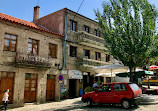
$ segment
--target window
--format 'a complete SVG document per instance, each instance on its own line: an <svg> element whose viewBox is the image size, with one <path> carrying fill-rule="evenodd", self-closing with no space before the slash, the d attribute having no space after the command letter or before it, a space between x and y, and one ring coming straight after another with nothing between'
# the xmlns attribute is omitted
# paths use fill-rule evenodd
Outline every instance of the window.
<svg viewBox="0 0 158 111"><path fill-rule="evenodd" d="M100 92L111 92L111 84L107 85L102 85L102 87L97 90Z"/></svg>
<svg viewBox="0 0 158 111"><path fill-rule="evenodd" d="M113 91L126 91L127 89L125 85L126 84L114 84L113 87Z"/></svg>
<svg viewBox="0 0 158 111"><path fill-rule="evenodd" d="M53 58L57 58L57 45L55 44L49 44L49 56Z"/></svg>
<svg viewBox="0 0 158 111"><path fill-rule="evenodd" d="M75 31L77 31L77 22L76 22L72 20L70 20L70 30Z"/></svg>
<svg viewBox="0 0 158 111"><path fill-rule="evenodd" d="M95 29L95 35L99 37L100 37L100 33L99 30Z"/></svg>
<svg viewBox="0 0 158 111"><path fill-rule="evenodd" d="M36 40L29 38L28 41L28 53L34 54L38 54L38 49L39 47L38 46L39 42L40 41Z"/></svg>
<svg viewBox="0 0 158 111"><path fill-rule="evenodd" d="M95 52L95 60L99 60L100 62L101 58L101 54L99 52Z"/></svg>
<svg viewBox="0 0 158 111"><path fill-rule="evenodd" d="M83 29L85 32L89 33L89 27L88 26L84 26Z"/></svg>
<svg viewBox="0 0 158 111"><path fill-rule="evenodd" d="M90 50L85 50L84 48L83 52L83 56L87 58L85 59L90 59Z"/></svg>
<svg viewBox="0 0 158 111"><path fill-rule="evenodd" d="M105 57L105 61L108 62L110 61L110 55L106 54Z"/></svg>
<svg viewBox="0 0 158 111"><path fill-rule="evenodd" d="M77 51L77 47L71 46L70 47L70 56L72 57L76 57Z"/></svg>
<svg viewBox="0 0 158 111"><path fill-rule="evenodd" d="M133 83L129 83L129 84L132 89L132 90L136 91L134 90L139 90L139 89L138 85Z"/></svg>
<svg viewBox="0 0 158 111"><path fill-rule="evenodd" d="M9 34L5 34L4 39L4 51L10 51L15 52L16 50L17 40L17 36Z"/></svg>

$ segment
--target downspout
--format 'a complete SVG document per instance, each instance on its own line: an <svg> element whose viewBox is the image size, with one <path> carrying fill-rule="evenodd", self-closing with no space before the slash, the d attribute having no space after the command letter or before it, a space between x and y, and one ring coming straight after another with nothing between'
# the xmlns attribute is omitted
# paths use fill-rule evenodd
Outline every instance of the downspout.
<svg viewBox="0 0 158 111"><path fill-rule="evenodd" d="M66 68L66 48L67 34L67 16L68 12L66 8L65 13L65 34L64 41L64 45L63 49L64 47L63 54L63 64L60 70L63 70L61 69Z"/></svg>

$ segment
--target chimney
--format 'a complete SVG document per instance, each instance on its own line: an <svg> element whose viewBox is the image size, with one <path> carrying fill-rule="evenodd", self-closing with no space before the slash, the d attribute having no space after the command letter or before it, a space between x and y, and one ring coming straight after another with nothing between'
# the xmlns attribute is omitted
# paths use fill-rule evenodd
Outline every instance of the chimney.
<svg viewBox="0 0 158 111"><path fill-rule="evenodd" d="M39 15L39 8L41 7L37 6L35 7L34 8L34 12L33 19L33 23L37 24L38 23Z"/></svg>

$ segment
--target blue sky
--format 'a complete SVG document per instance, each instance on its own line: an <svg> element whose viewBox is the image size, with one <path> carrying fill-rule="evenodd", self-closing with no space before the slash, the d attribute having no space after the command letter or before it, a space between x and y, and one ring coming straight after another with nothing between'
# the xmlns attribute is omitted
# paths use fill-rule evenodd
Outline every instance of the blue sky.
<svg viewBox="0 0 158 111"><path fill-rule="evenodd" d="M37 5L38 0L0 0L0 12L9 15L28 21L32 21L33 19L33 7ZM39 0L40 12L40 17L42 17L56 11L61 9L64 8L68 8L76 12L78 9L82 1L83 0ZM80 9L78 13L79 13L85 16L94 20L96 18L94 13L94 9L95 9L99 8L101 11L102 7L101 5L103 1L110 1L108 0L84 0L84 2ZM155 5L158 10L158 0L148 0L150 3Z"/></svg>

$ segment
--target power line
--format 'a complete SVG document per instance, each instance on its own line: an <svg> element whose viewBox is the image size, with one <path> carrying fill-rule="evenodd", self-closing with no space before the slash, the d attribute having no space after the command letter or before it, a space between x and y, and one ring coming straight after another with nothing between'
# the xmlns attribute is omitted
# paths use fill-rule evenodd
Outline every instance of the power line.
<svg viewBox="0 0 158 111"><path fill-rule="evenodd" d="M77 11L77 14L80 9L84 1L85 0L82 0L82 1ZM75 13L73 20L75 19L76 15Z"/></svg>

